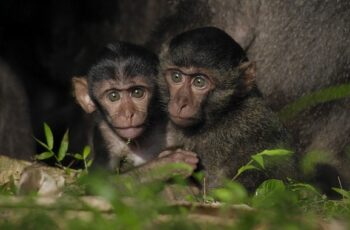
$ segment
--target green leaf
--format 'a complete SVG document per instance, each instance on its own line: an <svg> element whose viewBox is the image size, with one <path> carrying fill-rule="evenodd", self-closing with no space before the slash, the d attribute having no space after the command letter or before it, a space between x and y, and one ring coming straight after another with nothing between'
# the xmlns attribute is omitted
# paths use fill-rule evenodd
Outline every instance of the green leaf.
<svg viewBox="0 0 350 230"><path fill-rule="evenodd" d="M44 143L38 139L34 137L33 137L35 140L37 142L42 146L48 150L50 150L48 146Z"/></svg>
<svg viewBox="0 0 350 230"><path fill-rule="evenodd" d="M93 160L91 159L89 160L88 161L86 165L87 169L88 168L92 165Z"/></svg>
<svg viewBox="0 0 350 230"><path fill-rule="evenodd" d="M53 148L54 141L53 139L53 135L51 130L47 123L44 123L44 129L46 140L47 145L49 150L52 150Z"/></svg>
<svg viewBox="0 0 350 230"><path fill-rule="evenodd" d="M309 184L301 183L293 183L288 185L289 190L294 192L297 196L298 194L298 199L301 199L306 200L304 199L313 200L318 199L318 200L322 199L322 195L316 188Z"/></svg>
<svg viewBox="0 0 350 230"><path fill-rule="evenodd" d="M91 148L89 146L85 146L83 150L83 155L82 153L83 159L85 159L89 156L91 152Z"/></svg>
<svg viewBox="0 0 350 230"><path fill-rule="evenodd" d="M203 198L202 196L204 203L211 203L215 202L215 198L211 196L205 195L203 195Z"/></svg>
<svg viewBox="0 0 350 230"><path fill-rule="evenodd" d="M73 155L74 158L79 160L83 160L83 156L81 154L77 153Z"/></svg>
<svg viewBox="0 0 350 230"><path fill-rule="evenodd" d="M340 84L342 85L333 86L313 92L307 95L300 98L294 102L284 107L279 113L280 117L284 120L289 120L296 116L297 114L306 109L310 108L319 104L348 97L350 97L350 84Z"/></svg>
<svg viewBox="0 0 350 230"><path fill-rule="evenodd" d="M293 184L289 186L292 191L305 190L311 191L315 193L320 194L317 190L316 188L309 184L303 183L297 183Z"/></svg>
<svg viewBox="0 0 350 230"><path fill-rule="evenodd" d="M204 172L202 171L197 171L199 172L194 172L192 175L195 180L199 182L202 182L204 180L205 176Z"/></svg>
<svg viewBox="0 0 350 230"><path fill-rule="evenodd" d="M311 151L304 155L304 156L301 161L301 169L302 169L304 174L308 176L310 176L314 174L315 173L316 165L318 164L327 163L331 161L332 160L332 156L328 153L323 151Z"/></svg>
<svg viewBox="0 0 350 230"><path fill-rule="evenodd" d="M281 192L285 191L286 188L283 182L283 181L275 179L272 179L264 181L258 188L257 188L255 192L255 196L266 196L266 195L271 193L272 192Z"/></svg>
<svg viewBox="0 0 350 230"><path fill-rule="evenodd" d="M252 159L259 164L259 166L263 169L265 169L263 156L258 154L256 155L251 156Z"/></svg>
<svg viewBox="0 0 350 230"><path fill-rule="evenodd" d="M44 160L49 158L53 156L55 154L51 151L49 152L44 152L40 154L35 156L36 159L39 160Z"/></svg>
<svg viewBox="0 0 350 230"><path fill-rule="evenodd" d="M223 188L218 188L213 190L211 193L215 199L228 203L244 203L248 196L248 194L245 188L240 184L236 182L232 182L227 182Z"/></svg>
<svg viewBox="0 0 350 230"><path fill-rule="evenodd" d="M254 195L252 199L252 206L261 209L270 209L272 208L277 211L284 211L288 212L293 210L296 211L298 204L298 197L296 193L294 193L287 189L283 181L275 179L271 179L263 182L256 190Z"/></svg>
<svg viewBox="0 0 350 230"><path fill-rule="evenodd" d="M349 199L350 199L350 192L343 189L337 188L333 188L331 189L342 195L344 198Z"/></svg>
<svg viewBox="0 0 350 230"><path fill-rule="evenodd" d="M68 142L69 134L69 130L67 130L64 135L60 144L60 147L59 148L57 160L60 162L63 160L66 155L68 148L69 143Z"/></svg>
<svg viewBox="0 0 350 230"><path fill-rule="evenodd" d="M239 168L237 173L234 177L233 180L234 180L241 174L246 171L251 170L260 170L260 169L253 165L251 165L251 162Z"/></svg>
<svg viewBox="0 0 350 230"><path fill-rule="evenodd" d="M216 189L212 192L214 197L219 200L225 202L229 203L234 198L234 194L229 191L228 189L223 188L220 188Z"/></svg>
<svg viewBox="0 0 350 230"><path fill-rule="evenodd" d="M268 156L285 156L292 155L293 153L292 151L284 149L274 149L270 150L265 150L257 154L258 155L265 156L263 155Z"/></svg>

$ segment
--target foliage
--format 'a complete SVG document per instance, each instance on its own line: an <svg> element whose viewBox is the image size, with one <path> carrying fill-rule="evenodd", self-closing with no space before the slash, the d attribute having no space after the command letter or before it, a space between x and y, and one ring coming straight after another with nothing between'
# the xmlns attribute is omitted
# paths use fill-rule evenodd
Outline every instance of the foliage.
<svg viewBox="0 0 350 230"><path fill-rule="evenodd" d="M306 109L317 105L323 103L341 99L346 98L350 96L350 84L340 84L342 85L333 86L311 93L299 99L292 103L287 105L281 110L279 114L282 119L285 120L289 120L295 117L297 114Z"/></svg>
<svg viewBox="0 0 350 230"><path fill-rule="evenodd" d="M274 149L272 150L265 150L257 154L251 156L251 160L245 165L239 168L237 173L233 178L233 180L236 180L243 172L251 170L264 170L266 169L265 165L266 165L264 158L267 157L271 157L275 158L280 157L284 158L285 157L290 157L293 153L293 152L288 150L282 149Z"/></svg>
<svg viewBox="0 0 350 230"><path fill-rule="evenodd" d="M85 146L82 153L68 153L69 141L68 143L69 137L69 129L65 132L60 143L57 154L54 151L54 139L52 131L48 124L44 122L44 131L46 142L41 141L34 137L34 138L45 150L45 151L35 156L37 160L45 160L50 159L54 157L55 163L58 167L67 169L74 161L71 161L68 165L68 167L65 167L62 163L64 159L68 156L72 157L73 159L78 161L82 161L84 165L84 169L87 173L88 168L92 165L92 159L89 159L89 157L91 150L89 146Z"/></svg>
<svg viewBox="0 0 350 230"><path fill-rule="evenodd" d="M79 196L67 192L53 204L48 206L35 202L35 197L25 197L22 202L8 203L8 195L0 196L0 217L6 217L0 219L0 229L17 229L21 228L30 229L170 229L316 229L327 228L327 224L334 219L350 228L350 192L340 188L334 188L334 191L340 194L342 198L338 200L330 200L311 185L288 179L284 181L275 179L265 180L253 193L249 193L244 187L235 180L244 173L251 170L265 171L270 166L269 161L276 158L281 159L291 156L292 151L282 149L266 150L252 156L249 162L238 170L234 178L225 182L224 186L213 190L201 197L190 197L191 205L172 205L165 199L164 190L168 185L162 181L150 180L141 183L135 176L111 175L104 172L96 171L83 174L77 182L77 186L82 190L83 194L103 198L112 207L106 210L88 205L82 202ZM80 155L68 153L68 131L64 134L57 152L54 152L54 140L51 129L44 123L45 142L37 141L47 150L38 156L38 159L54 158L59 166L65 168L61 163L66 156L71 156L78 160L83 161L85 170L91 164L89 160L90 148L86 146ZM167 170L177 168L184 171L184 165L175 164L168 167L163 167L151 172L152 176L165 174ZM175 176L171 181L180 188L186 188L187 181ZM312 168L315 161L310 153L309 159L305 159L303 164L308 169ZM198 172L194 177L199 181L203 181L204 175ZM201 205L207 205L196 209L199 200Z"/></svg>

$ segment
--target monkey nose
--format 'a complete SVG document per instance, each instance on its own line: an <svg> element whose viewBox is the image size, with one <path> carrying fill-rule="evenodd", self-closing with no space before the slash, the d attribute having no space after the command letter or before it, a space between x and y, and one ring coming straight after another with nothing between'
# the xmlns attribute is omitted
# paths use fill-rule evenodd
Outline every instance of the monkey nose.
<svg viewBox="0 0 350 230"><path fill-rule="evenodd" d="M130 121L130 123L133 123L134 113L128 113L130 114L126 114L126 119Z"/></svg>
<svg viewBox="0 0 350 230"><path fill-rule="evenodd" d="M188 101L189 101L187 97L180 97L176 104L178 104L176 105L180 108L178 109L181 110L186 107L188 106Z"/></svg>
<svg viewBox="0 0 350 230"><path fill-rule="evenodd" d="M135 113L129 110L123 110L125 111L121 111L117 116L119 118L117 118L120 122L125 123L132 125L135 115Z"/></svg>

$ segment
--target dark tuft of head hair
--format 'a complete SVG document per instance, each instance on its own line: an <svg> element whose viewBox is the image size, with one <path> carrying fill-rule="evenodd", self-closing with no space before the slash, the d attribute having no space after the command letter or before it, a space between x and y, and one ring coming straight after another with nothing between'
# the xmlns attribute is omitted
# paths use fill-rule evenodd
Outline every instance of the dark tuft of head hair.
<svg viewBox="0 0 350 230"><path fill-rule="evenodd" d="M88 74L89 81L98 81L113 78L132 77L140 75L147 77L153 76L154 78L158 73L158 69L159 61L157 55L146 49L140 46L132 44L125 42L117 42L112 44L108 44L102 51L101 54L97 60L96 64L92 66Z"/></svg>
<svg viewBox="0 0 350 230"><path fill-rule="evenodd" d="M226 71L238 66L240 62L246 61L248 60L244 51L238 43L224 31L215 27L203 27L182 33L172 39L169 45L169 52L171 60L175 65L186 67L192 66L203 67L213 69L221 69Z"/></svg>

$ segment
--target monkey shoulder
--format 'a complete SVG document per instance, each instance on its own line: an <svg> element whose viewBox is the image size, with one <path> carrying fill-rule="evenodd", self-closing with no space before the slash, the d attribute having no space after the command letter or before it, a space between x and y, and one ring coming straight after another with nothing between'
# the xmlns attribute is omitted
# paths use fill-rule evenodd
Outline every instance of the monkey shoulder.
<svg viewBox="0 0 350 230"><path fill-rule="evenodd" d="M239 107L233 109L223 116L221 118L214 127L196 137L197 146L201 146L200 148L204 151L208 151L212 150L221 154L225 153L228 157L232 155L242 155L253 154L266 149L291 145L291 139L289 134L275 113L268 107L266 105L263 99L259 97L249 97L242 101ZM212 146L216 146L215 150Z"/></svg>

